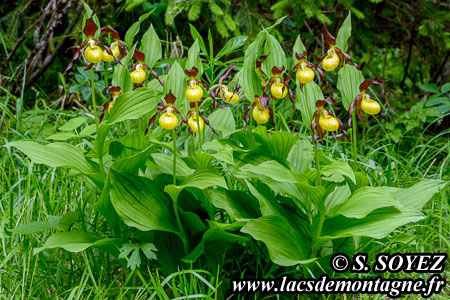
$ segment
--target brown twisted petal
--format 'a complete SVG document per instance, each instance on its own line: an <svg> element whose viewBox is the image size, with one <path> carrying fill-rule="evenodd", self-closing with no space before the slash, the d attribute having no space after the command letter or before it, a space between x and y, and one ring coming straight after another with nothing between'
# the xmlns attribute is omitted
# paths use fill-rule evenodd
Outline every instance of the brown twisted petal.
<svg viewBox="0 0 450 300"><path fill-rule="evenodd" d="M117 41L120 40L120 36L118 32L115 29L107 27L103 27L102 29L101 27L101 34L105 34L109 33L113 39Z"/></svg>
<svg viewBox="0 0 450 300"><path fill-rule="evenodd" d="M225 79L229 74L231 71L232 70L238 65L236 63L234 64L227 69L224 73L219 79L219 84L222 84L223 80L225 80Z"/></svg>
<svg viewBox="0 0 450 300"><path fill-rule="evenodd" d="M335 37L330 34L326 26L326 23L323 27L323 31L326 43L331 46L333 46L335 45L335 41L336 41Z"/></svg>
<svg viewBox="0 0 450 300"><path fill-rule="evenodd" d="M83 33L89 38L93 37L97 31L98 30L98 26L95 23L92 16L86 20L85 26L83 30Z"/></svg>
<svg viewBox="0 0 450 300"><path fill-rule="evenodd" d="M172 104L173 106L174 102L175 104L176 98L171 92L171 89L168 94L165 96L165 100L167 104Z"/></svg>
<svg viewBox="0 0 450 300"><path fill-rule="evenodd" d="M75 60L78 59L81 51L85 46L88 42L88 40L85 40L75 51L72 59L67 66L65 71L62 73L64 74L69 71L72 67L74 63Z"/></svg>
<svg viewBox="0 0 450 300"><path fill-rule="evenodd" d="M145 61L145 54L141 51L137 49L135 49L135 51L133 55L134 60L138 62L139 63L141 63Z"/></svg>
<svg viewBox="0 0 450 300"><path fill-rule="evenodd" d="M284 66L280 67L278 67L274 66L272 69L272 74L275 75L280 75L285 69L285 67Z"/></svg>
<svg viewBox="0 0 450 300"><path fill-rule="evenodd" d="M176 114L180 115L181 119L187 123L188 121L185 116L184 117L181 113L176 107L172 106L171 106L175 113L178 113Z"/></svg>
<svg viewBox="0 0 450 300"><path fill-rule="evenodd" d="M196 77L198 73L198 69L195 66L191 69L189 69L185 70L185 74L190 78L192 79Z"/></svg>
<svg viewBox="0 0 450 300"><path fill-rule="evenodd" d="M380 84L384 82L380 79L375 78L374 80L366 80L361 84L359 88L360 90L360 92L362 92L368 89L368 87L372 84Z"/></svg>
<svg viewBox="0 0 450 300"><path fill-rule="evenodd" d="M298 53L295 54L295 56L297 59L297 60L301 61L299 60L303 60L307 58L307 51L304 51L304 52L300 54Z"/></svg>
<svg viewBox="0 0 450 300"><path fill-rule="evenodd" d="M217 135L218 137L218 135L213 126L211 126L209 120L205 117L200 114L202 113L199 113L199 114L202 118L204 122L207 126L209 126L213 133Z"/></svg>
<svg viewBox="0 0 450 300"><path fill-rule="evenodd" d="M91 69L92 68L94 64L92 63L91 62L88 66L83 69L83 71L87 71Z"/></svg>
<svg viewBox="0 0 450 300"><path fill-rule="evenodd" d="M331 97L330 95L329 97L324 100L320 100L316 101L316 104L315 104L317 108L322 108L327 104L333 104L338 102L332 98Z"/></svg>

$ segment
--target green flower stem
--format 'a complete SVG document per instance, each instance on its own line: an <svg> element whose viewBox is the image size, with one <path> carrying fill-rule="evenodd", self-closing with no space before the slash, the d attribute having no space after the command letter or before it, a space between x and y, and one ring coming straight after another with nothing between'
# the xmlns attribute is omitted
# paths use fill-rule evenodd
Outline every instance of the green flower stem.
<svg viewBox="0 0 450 300"><path fill-rule="evenodd" d="M353 110L352 115L352 154L354 162L353 165L353 171L357 171L358 164L357 159L357 146L356 141L357 143L356 136L356 115L355 110Z"/></svg>
<svg viewBox="0 0 450 300"><path fill-rule="evenodd" d="M320 186L322 184L321 181L321 176L320 165L319 154L319 150L317 146L317 144L315 148L314 147L315 155L315 160L317 173L318 179L318 185Z"/></svg>
<svg viewBox="0 0 450 300"><path fill-rule="evenodd" d="M99 123L97 113L95 97L95 90L94 71L92 67L91 70L91 94L93 107L94 113L95 122L97 134L98 134ZM103 161L103 153L98 153L99 157L99 166L101 174L104 174Z"/></svg>
<svg viewBox="0 0 450 300"><path fill-rule="evenodd" d="M178 198L174 199L173 198L173 203L174 211L178 227L179 233L179 235L182 241L184 249L185 255L187 255L189 250L186 234L182 225L178 209ZM173 185L176 186L176 167L177 151L176 138L176 134L175 129L172 130L173 148Z"/></svg>
<svg viewBox="0 0 450 300"><path fill-rule="evenodd" d="M284 114L280 114L280 118L284 126L289 133L291 133L291 130L290 130L288 125L283 115Z"/></svg>
<svg viewBox="0 0 450 300"><path fill-rule="evenodd" d="M276 100L274 100L273 99L272 104L273 119L275 126L275 130L278 131L277 123L276 114Z"/></svg>
<svg viewBox="0 0 450 300"><path fill-rule="evenodd" d="M314 239L314 243L312 244L314 245L316 241L320 238L323 226L325 219L325 213L323 212L319 212L319 221L317 229L315 235ZM313 246L312 252L312 253L311 257L315 257L318 249L317 249Z"/></svg>
<svg viewBox="0 0 450 300"><path fill-rule="evenodd" d="M174 154L173 163L173 184L176 185L176 160L177 156L176 153L177 149L176 140L176 134L175 129L172 130L173 146L173 156Z"/></svg>
<svg viewBox="0 0 450 300"><path fill-rule="evenodd" d="M200 117L199 112L198 101L195 102L196 111L196 115L197 127L198 133L197 131L199 142L199 149L202 150L202 136L200 128L200 123L199 119Z"/></svg>
<svg viewBox="0 0 450 300"><path fill-rule="evenodd" d="M108 84L109 79L108 76L109 78L108 74L109 76L108 71L108 64L109 66L108 62L105 62L104 65L104 77L105 87L106 89L109 85Z"/></svg>
<svg viewBox="0 0 450 300"><path fill-rule="evenodd" d="M99 124L98 121L96 105L95 96L95 88L94 75L94 71L92 67L91 69L91 94L93 107L94 113L95 122L97 131L98 133L98 128Z"/></svg>

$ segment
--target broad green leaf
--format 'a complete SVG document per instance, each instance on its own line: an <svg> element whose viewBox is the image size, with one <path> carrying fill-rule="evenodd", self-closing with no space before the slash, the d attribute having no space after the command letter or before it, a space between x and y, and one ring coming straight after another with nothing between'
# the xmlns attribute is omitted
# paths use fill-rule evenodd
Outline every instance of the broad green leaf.
<svg viewBox="0 0 450 300"><path fill-rule="evenodd" d="M132 44L133 46L133 41L140 28L140 24L153 13L154 10L151 11L140 16L139 20L129 27L128 31L126 32L124 40L126 45L130 48Z"/></svg>
<svg viewBox="0 0 450 300"><path fill-rule="evenodd" d="M61 232L55 233L49 237L43 246L39 248L34 248L34 255L44 250L49 249L58 248L62 248L70 252L80 252L90 247L94 247L102 249L107 251L117 256L120 244L118 239L103 238L97 235L90 233L78 231L69 231L67 232Z"/></svg>
<svg viewBox="0 0 450 300"><path fill-rule="evenodd" d="M298 61L294 54L301 54L307 50L302 42L301 37L299 34L294 45L293 50L293 55L295 64L299 62Z"/></svg>
<svg viewBox="0 0 450 300"><path fill-rule="evenodd" d="M292 171L286 168L274 160L270 160L262 163L258 165L248 164L241 167L240 170L253 176L257 178L261 176L267 177L274 181L283 182L287 182L294 183L303 182L303 180L298 178Z"/></svg>
<svg viewBox="0 0 450 300"><path fill-rule="evenodd" d="M111 173L111 184L110 193L111 201L117 213L128 226L135 227L142 231L157 230L172 232L178 232L170 201L158 186L148 179L130 174L122 174L112 170Z"/></svg>
<svg viewBox="0 0 450 300"><path fill-rule="evenodd" d="M120 60L122 64L116 64L114 70L112 78L112 86L118 86L121 88L121 92L124 93L132 90L133 84L131 81L130 75L130 71L128 70L128 66L134 54L134 52L136 48L136 43L130 50L128 54ZM114 108L111 110L114 111Z"/></svg>
<svg viewBox="0 0 450 300"><path fill-rule="evenodd" d="M255 239L263 242L268 248L271 260L275 263L284 266L290 266L298 264L306 264L311 262L315 259L310 259L310 242L291 226L287 219L279 216L265 216L254 220L250 220L240 231L250 235Z"/></svg>
<svg viewBox="0 0 450 300"><path fill-rule="evenodd" d="M324 98L323 94L319 86L318 86L314 81L303 85L302 90L297 82L297 91L295 97L295 107L300 110L303 123L305 127L310 128L312 119L317 108L316 108L315 104L317 100L323 100Z"/></svg>
<svg viewBox="0 0 450 300"><path fill-rule="evenodd" d="M238 37L231 38L226 44L216 55L214 59L218 60L224 56L236 52L240 47L244 46L244 45L248 38L247 36L236 36Z"/></svg>
<svg viewBox="0 0 450 300"><path fill-rule="evenodd" d="M233 150L231 146L224 144L221 143L216 139L213 140L206 143L202 146L203 150L209 151L213 151L213 153L208 153L211 155L216 159L223 162L233 165L234 164L233 155Z"/></svg>
<svg viewBox="0 0 450 300"><path fill-rule="evenodd" d="M291 134L287 132L283 131L282 132L274 131L268 134L265 129L260 131L254 130L255 135L255 139L262 147L262 151L267 154L271 154L275 156L286 160L292 147L297 141L297 138ZM262 126L258 128L263 128Z"/></svg>
<svg viewBox="0 0 450 300"><path fill-rule="evenodd" d="M371 212L384 207L393 207L401 211L404 206L381 187L363 187L352 194L350 198L346 201L341 204L330 210L329 216L342 215L348 218L356 218L360 219L365 217Z"/></svg>
<svg viewBox="0 0 450 300"><path fill-rule="evenodd" d="M433 83L428 83L430 84L419 84L419 88L424 91L427 92L438 94L440 94L440 93L439 89L437 85Z"/></svg>
<svg viewBox="0 0 450 300"><path fill-rule="evenodd" d="M153 27L152 24L147 31L143 36L140 50L145 54L145 63L151 68L153 68L156 62L162 58L162 49L160 40Z"/></svg>
<svg viewBox="0 0 450 300"><path fill-rule="evenodd" d="M239 83L242 88L247 99L253 102L256 95L262 95L262 88L261 81L256 72L256 62L259 57L259 50L264 41L265 37L264 32L260 32L256 37L256 38L248 47L245 52L244 61L243 66L239 73Z"/></svg>
<svg viewBox="0 0 450 300"><path fill-rule="evenodd" d="M246 193L241 191L231 191L220 189L209 190L208 197L211 202L215 207L225 210L231 217L237 221L247 221L251 219L257 218L261 216L258 200Z"/></svg>
<svg viewBox="0 0 450 300"><path fill-rule="evenodd" d="M187 177L178 185L174 185L172 184L165 186L164 191L169 194L173 201L178 201L178 197L184 188L192 187L200 189L205 189L211 187L222 187L228 189L224 178L218 174L215 170L211 169L197 169L194 173Z"/></svg>
<svg viewBox="0 0 450 300"><path fill-rule="evenodd" d="M198 169L191 175L181 181L177 188L194 187L201 189L205 189L209 187L214 187L212 186L221 187L228 189L224 178L216 171L212 169Z"/></svg>
<svg viewBox="0 0 450 300"><path fill-rule="evenodd" d="M49 218L49 220L47 221L36 221L24 224L21 225L11 230L13 232L27 235L30 234L40 233L49 229L57 228L58 226L59 221L62 217L55 217L53 218Z"/></svg>
<svg viewBox="0 0 450 300"><path fill-rule="evenodd" d="M310 169L312 165L312 161L314 160L313 146L308 141L304 139L299 139L292 147L288 155L287 160L290 162L293 169L300 173L304 173L308 169Z"/></svg>
<svg viewBox="0 0 450 300"><path fill-rule="evenodd" d="M157 166L162 173L173 175L173 156L171 156L161 153L155 153L151 155ZM176 174L177 178L179 176L183 177L191 175L194 171L193 169L189 168L185 162L179 157L177 157L176 162Z"/></svg>
<svg viewBox="0 0 450 300"><path fill-rule="evenodd" d="M422 210L424 206L435 194L444 189L447 183L439 180L424 180L408 188L400 188L384 187L390 194L400 202L403 206L419 210Z"/></svg>
<svg viewBox="0 0 450 300"><path fill-rule="evenodd" d="M96 131L96 125L94 124L87 126L81 130L81 132L79 134L80 137L85 137L94 134Z"/></svg>
<svg viewBox="0 0 450 300"><path fill-rule="evenodd" d="M58 228L63 230L65 231L69 230L72 225L78 220L80 219L80 217L79 212L75 211L67 211L62 217L58 217Z"/></svg>
<svg viewBox="0 0 450 300"><path fill-rule="evenodd" d="M185 67L187 69L191 69L195 66L198 70L198 73L197 78L201 78L201 77L203 73L203 66L202 62L200 58L200 49L198 39L196 39L194 43L191 47L188 52L188 55Z"/></svg>
<svg viewBox="0 0 450 300"><path fill-rule="evenodd" d="M72 131L76 129L85 123L85 119L82 117L77 117L68 121L63 125L58 128L58 130L63 131Z"/></svg>
<svg viewBox="0 0 450 300"><path fill-rule="evenodd" d="M351 103L360 92L359 89L360 84L364 81L364 78L361 71L357 70L355 66L347 64L344 65L338 72L337 87L340 92L342 96L342 102L346 110L348 110Z"/></svg>
<svg viewBox="0 0 450 300"><path fill-rule="evenodd" d="M350 38L351 34L352 27L351 22L351 12L349 12L348 16L347 16L338 32L336 39L336 46L343 50L345 52L347 52L348 48L348 39Z"/></svg>
<svg viewBox="0 0 450 300"><path fill-rule="evenodd" d="M183 258L183 261L190 263L195 262L204 252L208 258L212 258L214 263L220 262L219 261L225 252L228 244L234 243L243 242L248 240L248 238L243 236L238 235L227 232L217 227L215 227L207 230L204 234L200 242L187 256Z"/></svg>
<svg viewBox="0 0 450 300"><path fill-rule="evenodd" d="M107 123L112 124L120 122L125 120L136 119L142 117L148 113L152 113L156 112L157 105L161 99L161 95L160 93L148 88L140 88L123 94L116 99L115 104L108 118Z"/></svg>
<svg viewBox="0 0 450 300"><path fill-rule="evenodd" d="M128 156L117 161L112 164L111 167L112 168L117 171L121 172L125 172L133 174L136 174L140 168L144 169L145 163L149 156L154 150L153 145L151 145L145 149L130 156Z"/></svg>
<svg viewBox="0 0 450 300"><path fill-rule="evenodd" d="M51 167L62 167L76 170L86 175L98 185L102 185L103 181L99 172L98 165L86 159L81 149L72 145L64 143L54 143L46 145L42 145L32 141L14 141L6 145L15 147L21 151L31 159L35 163L40 164L44 164Z"/></svg>
<svg viewBox="0 0 450 300"><path fill-rule="evenodd" d="M202 36L192 24L189 24L192 37L194 40L198 40L199 46L204 55L209 59L209 54L207 50L203 39Z"/></svg>
<svg viewBox="0 0 450 300"><path fill-rule="evenodd" d="M267 32L265 32L266 37L265 40L264 53L269 56L265 59L262 64L262 69L268 77L272 77L272 67L286 67L286 57L285 53L277 39L272 35Z"/></svg>
<svg viewBox="0 0 450 300"><path fill-rule="evenodd" d="M227 132L231 132L235 131L236 127L235 120L231 109L232 108L228 107L224 109L219 109L215 111L208 116L207 117L211 125L211 126L215 128L217 133L225 138L227 135L227 133L221 131L221 128L225 129ZM205 141L211 140L217 136L213 133L209 127L205 126L206 127L205 132Z"/></svg>
<svg viewBox="0 0 450 300"><path fill-rule="evenodd" d="M75 137L77 137L77 135L73 133L67 132L59 132L61 133L56 133L44 139L48 140L65 141Z"/></svg>
<svg viewBox="0 0 450 300"><path fill-rule="evenodd" d="M251 194L259 201L261 213L263 216L267 216L274 215L285 217L286 213L285 209L277 202L273 193L271 189L267 185L257 182L253 183L247 182L247 186Z"/></svg>
<svg viewBox="0 0 450 300"><path fill-rule="evenodd" d="M400 213L397 209L390 207L392 208L384 208L374 211L364 218L360 219L352 218L347 218L343 216L337 216L326 220L323 227L322 237L323 237L322 241L332 238L339 238L353 236L365 236L379 239L385 237L398 227L411 222L417 222L425 217L418 211L414 209L403 209Z"/></svg>
<svg viewBox="0 0 450 300"><path fill-rule="evenodd" d="M115 161L129 157L136 154L145 148L146 148L147 142L144 135L144 131L138 130L130 134L125 135L120 138L116 140L112 140L109 145L109 153Z"/></svg>
<svg viewBox="0 0 450 300"><path fill-rule="evenodd" d="M274 24L269 27L264 30L268 32L269 32L274 28L280 24L286 17L287 16L283 16L283 17L277 19L274 23Z"/></svg>
<svg viewBox="0 0 450 300"><path fill-rule="evenodd" d="M334 208L348 200L351 195L351 191L348 185L346 184L342 186L335 186L335 187L332 192L329 193L326 198L325 201L324 205L326 210L325 212L328 216L330 211L330 210L335 209Z"/></svg>
<svg viewBox="0 0 450 300"><path fill-rule="evenodd" d="M449 92L450 90L450 82L445 83L444 85L442 85L441 89L441 93L443 93L444 94Z"/></svg>
<svg viewBox="0 0 450 300"><path fill-rule="evenodd" d="M184 72L179 63L175 62L172 66L168 74L167 79L164 86L164 95L168 95L169 91L176 97L176 105L178 109L182 109L183 105L187 105L187 101L185 101L185 91L187 87L186 82L186 77Z"/></svg>
<svg viewBox="0 0 450 300"><path fill-rule="evenodd" d="M331 163L326 165L322 166L321 171L321 175L325 176L325 180L333 182L341 182L345 180L345 178L347 178L351 180L354 184L356 184L356 180L355 175L351 167L345 162L338 160L333 160Z"/></svg>
<svg viewBox="0 0 450 300"><path fill-rule="evenodd" d="M103 188L99 197L95 205L95 209L99 211L105 218L109 225L112 229L116 236L120 236L120 219L111 202L110 193L110 172L108 172Z"/></svg>

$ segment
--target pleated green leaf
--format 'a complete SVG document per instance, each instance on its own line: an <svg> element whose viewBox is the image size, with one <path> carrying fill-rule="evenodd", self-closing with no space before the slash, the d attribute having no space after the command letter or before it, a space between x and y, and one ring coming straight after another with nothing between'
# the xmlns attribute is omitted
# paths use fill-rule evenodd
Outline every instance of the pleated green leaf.
<svg viewBox="0 0 450 300"><path fill-rule="evenodd" d="M403 206L398 200L393 197L386 191L382 188L374 187L363 187L352 194L351 197L340 205L337 206L329 212L329 216L342 215L349 218L356 218L360 219L365 217L374 210L385 207L393 207L401 211Z"/></svg>
<svg viewBox="0 0 450 300"><path fill-rule="evenodd" d="M262 87L261 82L255 70L256 68L256 62L259 57L259 50L264 40L265 36L261 31L256 37L256 39L250 44L245 52L244 61L243 66L239 73L239 83L242 88L247 99L253 102L256 95L262 96Z"/></svg>
<svg viewBox="0 0 450 300"><path fill-rule="evenodd" d="M111 170L111 180L110 193L111 201L117 213L128 226L135 227L142 231L157 230L172 232L178 232L170 201L162 191L160 187L156 186L152 181L146 178L126 173L124 174Z"/></svg>
<svg viewBox="0 0 450 300"><path fill-rule="evenodd" d="M127 46L130 47L133 43L135 37L139 31L141 23L152 14L154 10L151 11L140 16L139 20L130 26L128 30L125 35L124 41Z"/></svg>
<svg viewBox="0 0 450 300"><path fill-rule="evenodd" d="M274 36L267 32L265 32L266 37L265 39L264 54L268 55L262 64L262 69L269 78L272 76L272 71L271 73L273 67L286 67L286 55L279 42Z"/></svg>
<svg viewBox="0 0 450 300"><path fill-rule="evenodd" d="M338 32L337 36L336 37L336 46L343 50L345 53L348 49L348 39L350 38L352 29L351 20L351 13L349 10L348 16L347 16Z"/></svg>
<svg viewBox="0 0 450 300"><path fill-rule="evenodd" d="M295 97L295 107L300 110L303 123L307 128L310 128L313 117L316 110L315 104L317 100L323 100L324 98L323 94L319 86L315 82L311 82L303 85L301 90L297 82L297 91Z"/></svg>
<svg viewBox="0 0 450 300"><path fill-rule="evenodd" d="M186 77L184 72L182 68L178 62L175 62L172 66L167 76L167 80L166 81L163 90L163 95L167 95L170 91L176 98L176 105L178 109L182 110L187 104L187 99L185 102L185 91L187 87L186 82Z"/></svg>
<svg viewBox="0 0 450 300"><path fill-rule="evenodd" d="M119 253L119 248L120 244L117 243L121 242L117 239L103 238L97 235L90 233L78 231L71 231L67 232L61 232L55 233L49 237L43 246L39 248L34 248L34 255L44 250L56 248L62 248L67 251L72 252L80 252L90 247L94 247L102 249L107 251L115 255Z"/></svg>
<svg viewBox="0 0 450 300"><path fill-rule="evenodd" d="M143 36L140 50L145 54L145 63L151 68L153 68L156 62L162 58L162 49L160 40L153 27L152 24L147 31Z"/></svg>
<svg viewBox="0 0 450 300"><path fill-rule="evenodd" d="M203 65L200 58L200 49L198 39L196 39L194 43L191 47L188 52L188 56L186 62L185 68L188 69L193 69L191 68L195 67L198 69L198 73L197 78L201 78L201 77L203 73Z"/></svg>
<svg viewBox="0 0 450 300"><path fill-rule="evenodd" d="M125 93L116 99L115 104L107 121L109 125L120 122L125 120L136 119L142 117L148 113L153 114L156 110L157 106L162 96L160 93L148 88L141 88Z"/></svg>
<svg viewBox="0 0 450 300"><path fill-rule="evenodd" d="M364 81L364 78L361 71L357 70L355 66L347 64L344 65L338 72L337 87L340 92L342 96L342 102L346 110L348 110L351 103L360 92L359 89L360 84Z"/></svg>
<svg viewBox="0 0 450 300"><path fill-rule="evenodd" d="M386 236L398 227L411 222L416 222L424 218L424 215L414 209L404 209L400 212L394 207L378 209L362 219L353 218L349 218L342 216L336 216L325 221L322 234L322 242L328 239L355 236L365 236L375 238L382 238Z"/></svg>
<svg viewBox="0 0 450 300"><path fill-rule="evenodd" d="M99 172L99 169L97 164L86 159L81 149L72 145L65 143L54 143L46 145L42 145L32 141L13 141L5 146L10 146L15 147L21 151L31 159L35 164L44 164L51 167L58 167L69 168L80 172L88 176L98 185L102 185L103 180Z"/></svg>
<svg viewBox="0 0 450 300"><path fill-rule="evenodd" d="M316 259L310 259L310 242L291 226L287 219L279 216L265 216L254 220L250 220L240 231L250 235L255 239L263 242L268 248L271 260L275 263L284 266L290 266L298 264L308 264Z"/></svg>
<svg viewBox="0 0 450 300"><path fill-rule="evenodd" d="M261 216L259 205L257 199L246 193L242 191L230 191L222 189L215 189L208 192L208 197L211 202L215 207L225 210L230 216L232 218L237 221L247 221L250 219L257 218Z"/></svg>

